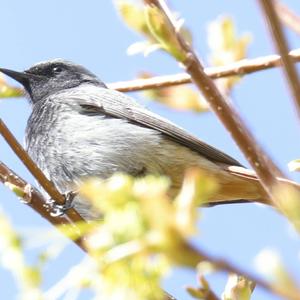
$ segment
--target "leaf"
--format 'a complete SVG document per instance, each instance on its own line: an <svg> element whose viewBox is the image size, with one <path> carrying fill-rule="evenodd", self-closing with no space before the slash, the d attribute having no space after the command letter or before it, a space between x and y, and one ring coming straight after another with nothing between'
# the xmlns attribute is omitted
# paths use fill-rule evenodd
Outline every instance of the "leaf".
<svg viewBox="0 0 300 300"><path fill-rule="evenodd" d="M148 27L153 36L156 40L162 47L164 49L168 52L173 56L180 62L186 61L186 53L182 48L177 38L172 26L167 19L163 13L160 9L154 6L147 5L145 8L145 12L146 20Z"/></svg>
<svg viewBox="0 0 300 300"><path fill-rule="evenodd" d="M210 50L210 61L213 66L221 66L229 64L243 59L247 57L247 52L249 44L251 40L251 36L247 33L245 33L240 37L237 35L234 22L229 16L218 17L215 21L211 22L208 27L208 43ZM235 84L240 81L240 76L231 76L231 77L219 79L220 84L225 93L229 93Z"/></svg>
<svg viewBox="0 0 300 300"><path fill-rule="evenodd" d="M189 294L193 297L197 299L210 300L218 300L218 298L213 291L212 291L208 282L203 275L200 275L199 278L199 287L195 288L191 287L187 287L187 290Z"/></svg>
<svg viewBox="0 0 300 300"><path fill-rule="evenodd" d="M6 186L14 193L15 193L16 196L21 198L25 197L26 193L25 193L24 189L21 188L9 182L5 182L5 186Z"/></svg>
<svg viewBox="0 0 300 300"><path fill-rule="evenodd" d="M176 87L171 87L160 90L157 94L158 94L155 100L164 104L172 108L183 111L205 112L209 111L209 106L205 99L196 91L190 87L186 86L174 86Z"/></svg>
<svg viewBox="0 0 300 300"><path fill-rule="evenodd" d="M230 274L224 291L222 295L222 299L225 300L250 300L251 298L252 293L255 286L255 283L242 276L235 274Z"/></svg>
<svg viewBox="0 0 300 300"><path fill-rule="evenodd" d="M7 84L2 75L1 73L0 75L0 98L20 97L23 96L23 90L19 88L13 87Z"/></svg>
<svg viewBox="0 0 300 300"><path fill-rule="evenodd" d="M277 286L277 287L292 293L299 294L299 291L297 285L291 275L283 264L279 255L275 250L266 248L259 253L256 257L254 262L257 270L266 277L269 281Z"/></svg>
<svg viewBox="0 0 300 300"><path fill-rule="evenodd" d="M183 62L184 55L179 43L178 42L175 33L162 12L156 7L148 5L142 6L127 0L119 0L115 1L116 8L120 14L120 15L129 28L146 37L147 41L135 43L128 48L127 53L131 55L139 53L142 53L146 56L156 50L162 49L168 52L178 60ZM176 32L180 32L186 39L190 45L192 42L192 35L190 31L183 26L183 19L178 19L176 25Z"/></svg>
<svg viewBox="0 0 300 300"><path fill-rule="evenodd" d="M163 295L160 287L162 279L171 265L194 267L201 258L187 242L188 237L195 231L197 219L197 209L198 197L205 197L211 189L208 184L208 189L203 185L207 180L199 177L200 173L194 169L186 175L181 192L175 200L169 197L170 180L164 177L149 175L142 178L134 178L128 175L116 174L106 180L96 179L91 179L82 186L80 193L99 209L102 213L102 220L87 235L86 246L91 256L95 258L101 279L91 278L91 285L106 299L162 299Z"/></svg>
<svg viewBox="0 0 300 300"><path fill-rule="evenodd" d="M177 86L169 87L153 89L143 91L143 95L148 98L168 106L169 107L181 111L193 111L198 113L205 112L209 111L209 106L207 102L201 94L193 89L193 88L186 85L181 85ZM143 72L137 77L142 78L149 78L154 75L146 72Z"/></svg>
<svg viewBox="0 0 300 300"><path fill-rule="evenodd" d="M39 300L42 299L42 293L40 289L41 279L41 270L38 265L30 265L26 263L24 253L24 249L22 241L20 236L14 229L11 225L9 220L6 218L2 212L0 212L0 257L1 265L8 270L13 274L17 284L19 288L19 292L21 296L20 299L26 300L33 299Z"/></svg>
<svg viewBox="0 0 300 300"><path fill-rule="evenodd" d="M182 187L180 192L176 198L174 204L176 208L175 214L177 230L182 233L183 237L188 237L196 232L196 223L198 215L197 208L200 203L205 203L209 196L210 196L217 190L217 185L213 179L208 177L202 172L196 168L187 171L183 182Z"/></svg>
<svg viewBox="0 0 300 300"><path fill-rule="evenodd" d="M162 177L147 176L143 178L135 179L127 175L117 174L106 180L93 179L84 184L81 190L82 194L96 204L103 213L103 219L94 231L89 234L86 245L91 255L96 258L101 277L101 283L90 283L102 294L104 299L162 299L163 295L160 285L161 278L167 271L165 255L159 254L153 250L153 233L164 238L167 228L173 224L172 213L172 205L167 195L169 181ZM156 239L155 243L164 243L164 239Z"/></svg>
<svg viewBox="0 0 300 300"><path fill-rule="evenodd" d="M148 27L146 20L144 11L144 7L128 1L118 0L120 1L115 1L115 5L122 18L126 24L129 28L146 37L146 40L133 43L133 44L128 47L127 52L128 55L133 55L142 53L146 56L153 52L162 48L160 44L156 42L151 33Z"/></svg>
<svg viewBox="0 0 300 300"><path fill-rule="evenodd" d="M295 159L297 160L294 160L288 163L288 167L289 171L293 172L296 171L300 171L300 159Z"/></svg>
<svg viewBox="0 0 300 300"><path fill-rule="evenodd" d="M134 43L127 48L127 54L129 55L133 55L141 53L145 55L143 56L147 56L151 53L159 49L161 49L161 46L158 44L151 43L147 41L141 41L143 42L138 42Z"/></svg>
<svg viewBox="0 0 300 300"><path fill-rule="evenodd" d="M280 182L282 183L277 183L277 185L273 187L274 192L274 196L279 209L291 222L296 230L300 233L300 193L298 188L292 185L287 182Z"/></svg>
<svg viewBox="0 0 300 300"><path fill-rule="evenodd" d="M140 6L136 4L129 1L119 0L120 1L115 1L115 5L117 10L124 21L128 26L130 28L146 36L150 37L151 35L145 19L144 10L143 6Z"/></svg>

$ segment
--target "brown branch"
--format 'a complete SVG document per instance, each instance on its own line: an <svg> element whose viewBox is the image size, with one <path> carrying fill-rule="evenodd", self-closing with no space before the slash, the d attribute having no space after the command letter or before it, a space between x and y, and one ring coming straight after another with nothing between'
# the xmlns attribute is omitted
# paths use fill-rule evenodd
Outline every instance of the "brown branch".
<svg viewBox="0 0 300 300"><path fill-rule="evenodd" d="M43 173L32 160L27 153L12 134L0 118L0 133L4 138L11 148L20 159L27 168L53 200L55 200L57 204L62 205L65 203L65 197L59 193L51 181L49 181ZM78 222L84 220L80 215L74 208L70 208L66 213L72 222Z"/></svg>
<svg viewBox="0 0 300 300"><path fill-rule="evenodd" d="M205 74L213 79L215 79L237 75L240 76L253 73L259 71L265 70L280 66L282 65L282 61L280 55L269 55L250 59L245 59L236 62L229 65L217 67L209 67L204 69ZM160 88L184 84L190 83L192 82L191 75L184 73L179 73L179 74L159 76L151 77L153 78L131 80L129 81L122 81L108 84L108 87L112 89L118 90L122 92L129 92L142 90L149 89ZM293 62L300 62L300 49L295 49L291 51L290 50L289 55Z"/></svg>
<svg viewBox="0 0 300 300"><path fill-rule="evenodd" d="M199 287L193 288L195 287L186 287L186 289L193 298L204 300L221 300L211 288L206 279L202 274L199 274L199 278L198 279L199 283Z"/></svg>
<svg viewBox="0 0 300 300"><path fill-rule="evenodd" d="M43 217L47 219L49 222L55 226L60 225L66 225L71 226L70 220L63 217L57 217L51 216L48 204L38 190L32 187L29 193L27 190L28 183L6 166L4 163L0 162L0 182L5 183L3 184L9 183L14 185L24 192L24 202L32 208ZM207 254L203 251L195 248L187 244L183 244L183 249L184 253L188 253L188 264L192 267L196 267L198 263L205 260L210 262L216 266L219 269L226 272L242 275L253 281L266 290L276 293L276 294L292 300L298 299L294 293L289 293L258 278L251 274L239 269L226 261L217 259ZM82 250L86 252L86 250L80 238L74 241ZM171 295L165 292L165 300L177 300ZM65 234L69 231L62 231Z"/></svg>
<svg viewBox="0 0 300 300"><path fill-rule="evenodd" d="M275 1L275 8L279 17L282 22L295 32L300 35L300 16L296 15L294 11L293 11L288 7L286 5L279 1Z"/></svg>
<svg viewBox="0 0 300 300"><path fill-rule="evenodd" d="M222 299L218 297L214 292L215 291L209 290L207 294L206 294L204 299L202 300L220 300Z"/></svg>
<svg viewBox="0 0 300 300"><path fill-rule="evenodd" d="M282 64L281 56L274 54L272 55L263 56L251 59L244 59L225 66L211 67L204 68L205 74L213 79L234 76L241 76L281 66ZM190 83L192 82L191 75L184 73L159 76L143 79L138 79L108 83L107 85L110 89L114 89L123 92L129 92L173 86ZM289 55L293 63L300 62L300 48L289 51Z"/></svg>
<svg viewBox="0 0 300 300"><path fill-rule="evenodd" d="M48 220L52 225L56 226L60 229L63 229L63 225L67 225L74 229L72 232L72 239L81 249L85 250L82 241L80 234L77 229L71 221L63 216L53 216L51 213L51 208L50 206L38 190L30 185L23 179L13 171L0 161L0 181L4 184L12 184L22 191L23 195L24 202L33 209L40 215L44 218ZM74 238L78 232L78 238L74 240ZM68 231L62 231L66 235ZM27 188L30 187L30 189Z"/></svg>
<svg viewBox="0 0 300 300"><path fill-rule="evenodd" d="M282 288L275 284L272 284L265 281L250 273L235 266L229 262L225 260L216 258L208 254L201 249L197 248L197 249L190 245L186 244L184 248L186 252L188 252L193 259L191 262L191 267L196 267L202 261L207 261L211 263L218 269L225 272L230 273L234 273L245 277L249 280L255 282L259 286L265 290L272 293L282 297L286 299L295 300L299 300L299 291L294 291Z"/></svg>
<svg viewBox="0 0 300 300"><path fill-rule="evenodd" d="M288 54L289 49L288 44L286 39L278 16L275 7L275 2L272 0L258 0L262 9L270 31L271 31L275 46L277 50L281 57L283 63L284 71L286 77L293 97L294 103L299 117L300 119L300 83L298 75L296 68Z"/></svg>
<svg viewBox="0 0 300 300"><path fill-rule="evenodd" d="M70 218L66 218L63 216L55 216L51 215L51 208L50 206L38 190L30 185L23 179L13 171L0 161L0 181L4 184L12 184L22 191L23 195L24 202L34 210L62 232L65 236L69 238L86 253L87 251L83 242L84 238L82 234L75 225L71 221L75 222ZM175 297L164 291L165 296L165 300L177 300ZM68 228L73 228L70 237L68 234L70 230L63 230L64 226L62 225L71 226ZM28 186L30 186L30 190L28 191Z"/></svg>
<svg viewBox="0 0 300 300"><path fill-rule="evenodd" d="M168 19L169 12L165 13L166 6L163 0L146 0L145 2L158 8L165 16L166 25L173 34L185 55L185 59L182 62L193 81L205 97L210 106L215 113L230 133L241 150L257 174L264 188L276 206L280 206L279 200L275 195L275 188L277 185L277 181L276 177L284 177L283 173L280 170L267 155L259 145L252 134L246 126L239 115L232 106L228 99L225 99L214 83L212 79L205 74L204 69L200 61L196 55L180 34L176 30L174 25L175 21Z"/></svg>
<svg viewBox="0 0 300 300"><path fill-rule="evenodd" d="M66 210L66 214L68 218L51 215L51 208L40 192L29 184L0 161L0 182L5 184L9 183L18 187L23 193L24 202L61 231L65 235L84 251L87 252L87 251L83 242L84 236L79 228L75 223L78 222L86 222L74 208ZM52 198L60 204L64 204L66 199L58 192L52 183L48 180L40 169L39 169L6 126L0 118L0 133L15 153L21 160L31 173L37 179L39 183ZM178 300L168 293L164 292L165 296L165 300ZM72 231L69 236L69 230L63 230L63 225L72 226ZM28 186L30 186L30 191L26 190Z"/></svg>

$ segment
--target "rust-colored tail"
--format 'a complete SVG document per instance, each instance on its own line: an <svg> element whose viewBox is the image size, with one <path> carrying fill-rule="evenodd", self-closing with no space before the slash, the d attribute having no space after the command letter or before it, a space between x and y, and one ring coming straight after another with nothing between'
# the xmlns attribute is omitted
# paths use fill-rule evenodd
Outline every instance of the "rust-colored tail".
<svg viewBox="0 0 300 300"><path fill-rule="evenodd" d="M234 166L222 165L222 168L225 172L216 176L219 183L219 190L216 195L209 199L207 206L211 206L223 204L254 202L266 204L273 205L267 194L262 187L258 178L254 171L238 166ZM291 184L300 190L300 186L298 183L284 179L279 178L279 181L284 182Z"/></svg>

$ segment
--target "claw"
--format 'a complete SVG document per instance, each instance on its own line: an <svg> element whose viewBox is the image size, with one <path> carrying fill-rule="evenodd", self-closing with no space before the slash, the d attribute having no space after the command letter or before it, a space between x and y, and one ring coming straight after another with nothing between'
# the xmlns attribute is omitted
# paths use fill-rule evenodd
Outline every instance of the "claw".
<svg viewBox="0 0 300 300"><path fill-rule="evenodd" d="M73 201L75 197L78 193L75 191L71 191L64 194L65 202L63 205L52 203L52 209L51 216L56 217L64 215L69 209L73 208L74 204Z"/></svg>

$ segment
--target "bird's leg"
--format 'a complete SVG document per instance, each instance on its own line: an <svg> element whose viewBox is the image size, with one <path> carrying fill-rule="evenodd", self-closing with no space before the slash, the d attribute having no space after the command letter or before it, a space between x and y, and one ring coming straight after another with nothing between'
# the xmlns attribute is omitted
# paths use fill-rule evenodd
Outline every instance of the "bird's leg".
<svg viewBox="0 0 300 300"><path fill-rule="evenodd" d="M64 194L65 202L64 204L56 204L54 201L52 204L52 210L51 215L54 216L61 216L65 214L67 210L68 210L74 206L73 200L78 193L78 191L70 191Z"/></svg>

